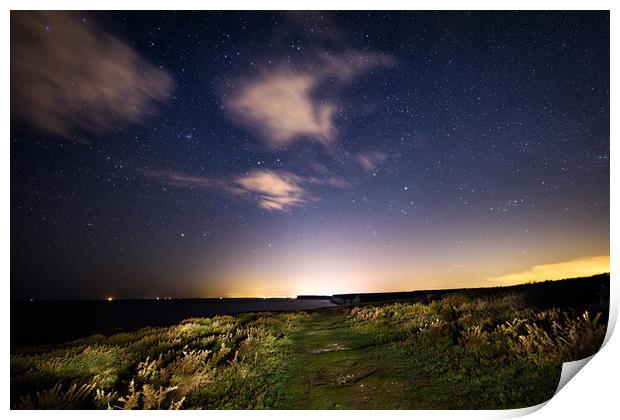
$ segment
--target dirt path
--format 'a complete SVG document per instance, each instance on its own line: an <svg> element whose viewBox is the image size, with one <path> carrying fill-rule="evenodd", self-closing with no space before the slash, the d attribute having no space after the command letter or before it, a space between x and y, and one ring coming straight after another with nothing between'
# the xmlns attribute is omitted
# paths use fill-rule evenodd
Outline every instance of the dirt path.
<svg viewBox="0 0 620 420"><path fill-rule="evenodd" d="M292 396L291 408L334 409L410 408L414 382L412 375L399 369L399 364L386 353L387 345L378 345L368 336L359 333L346 324L345 315L340 311L324 311L319 313L314 313L306 320L297 334L293 336L294 350L291 367L293 374L287 387Z"/></svg>

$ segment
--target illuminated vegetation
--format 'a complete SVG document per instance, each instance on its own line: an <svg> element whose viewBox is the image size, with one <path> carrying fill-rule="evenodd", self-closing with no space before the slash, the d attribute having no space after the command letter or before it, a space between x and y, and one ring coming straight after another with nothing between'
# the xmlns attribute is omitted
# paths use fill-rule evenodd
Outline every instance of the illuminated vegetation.
<svg viewBox="0 0 620 420"><path fill-rule="evenodd" d="M404 302L347 306L310 312L284 313L260 313L190 319L172 327L150 328L108 336L97 335L64 344L11 348L11 399L13 408L186 409L253 408L514 408L537 404L551 398L557 385L562 362L589 356L599 349L606 331L607 295L603 289L599 299L571 307L537 307L518 291L497 292L475 297L463 292L456 292L425 302Z"/></svg>

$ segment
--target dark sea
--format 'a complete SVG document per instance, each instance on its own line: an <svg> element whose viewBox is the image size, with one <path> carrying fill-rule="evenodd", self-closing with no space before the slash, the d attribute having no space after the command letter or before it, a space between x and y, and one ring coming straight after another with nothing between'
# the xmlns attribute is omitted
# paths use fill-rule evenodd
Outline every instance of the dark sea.
<svg viewBox="0 0 620 420"><path fill-rule="evenodd" d="M11 314L11 345L41 344L66 341L94 334L112 334L116 332L127 331L149 326L164 326L174 324L188 318L240 313L245 312L276 311L292 311L318 309L335 305L326 299L260 298L228 299L167 299L119 300L107 301L99 300L77 301L12 301L10 310Z"/></svg>

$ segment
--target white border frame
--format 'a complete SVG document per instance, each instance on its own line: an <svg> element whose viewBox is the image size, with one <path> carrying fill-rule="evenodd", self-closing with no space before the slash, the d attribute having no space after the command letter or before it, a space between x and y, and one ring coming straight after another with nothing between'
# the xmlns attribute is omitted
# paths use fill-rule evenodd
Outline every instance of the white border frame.
<svg viewBox="0 0 620 420"><path fill-rule="evenodd" d="M171 1L155 0L145 1L117 0L81 2L74 0L38 1L20 1L10 0L4 3L8 6L1 18L3 37L1 45L3 62L2 71L4 85L1 116L6 136L0 156L3 176L0 182L3 197L1 235L5 239L0 258L3 280L2 285L4 299L10 299L10 198L10 142L9 138L10 116L10 80L9 61L10 39L10 9L113 10L151 9L156 10L287 10L291 9L308 10L410 10L611 10L611 74L618 70L615 44L618 20L612 6L620 3L609 1L557 1L539 0L503 1L475 0L471 1L437 0L430 2L416 2L400 0L384 0L380 2L367 0L348 1L336 0L274 0L252 1L235 0L202 2L198 0L181 0ZM174 416L219 419L234 417L287 420L291 417L315 420L316 416L331 418L373 418L386 415L397 418L467 418L476 419L513 417L535 412L531 418L607 418L618 409L616 389L618 385L620 342L608 333L606 344L587 366L555 396L548 403L527 409L499 411L330 411L320 412L310 411L212 411L205 413L187 411L175 412L114 412L98 411L86 413L82 411L61 412L57 411L36 412L12 411L8 414L17 418L45 417L58 419L91 417L100 418L110 416L148 417ZM2 393L5 411L9 409L10 381L10 340L9 331L10 305L4 304L3 309L3 332L0 336L4 353L2 368ZM619 169L612 164L618 150L613 139L617 139L617 113L613 105L616 92L612 90L610 98L611 122L610 151L611 157L610 214L619 214L618 194L613 191L618 184ZM611 273L618 267L618 224L611 218ZM611 282L610 334L615 326L618 312L619 289L613 278Z"/></svg>

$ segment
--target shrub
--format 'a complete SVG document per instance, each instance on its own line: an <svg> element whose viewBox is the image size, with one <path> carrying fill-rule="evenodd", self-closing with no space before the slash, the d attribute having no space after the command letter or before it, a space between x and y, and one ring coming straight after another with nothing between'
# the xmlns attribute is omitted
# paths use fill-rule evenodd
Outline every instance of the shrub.
<svg viewBox="0 0 620 420"><path fill-rule="evenodd" d="M92 384L84 384L82 385L74 384L66 388L60 383L49 389L42 391L37 391L34 397L29 394L21 398L14 408L21 409L70 409L81 408L84 402L89 396L93 388Z"/></svg>

